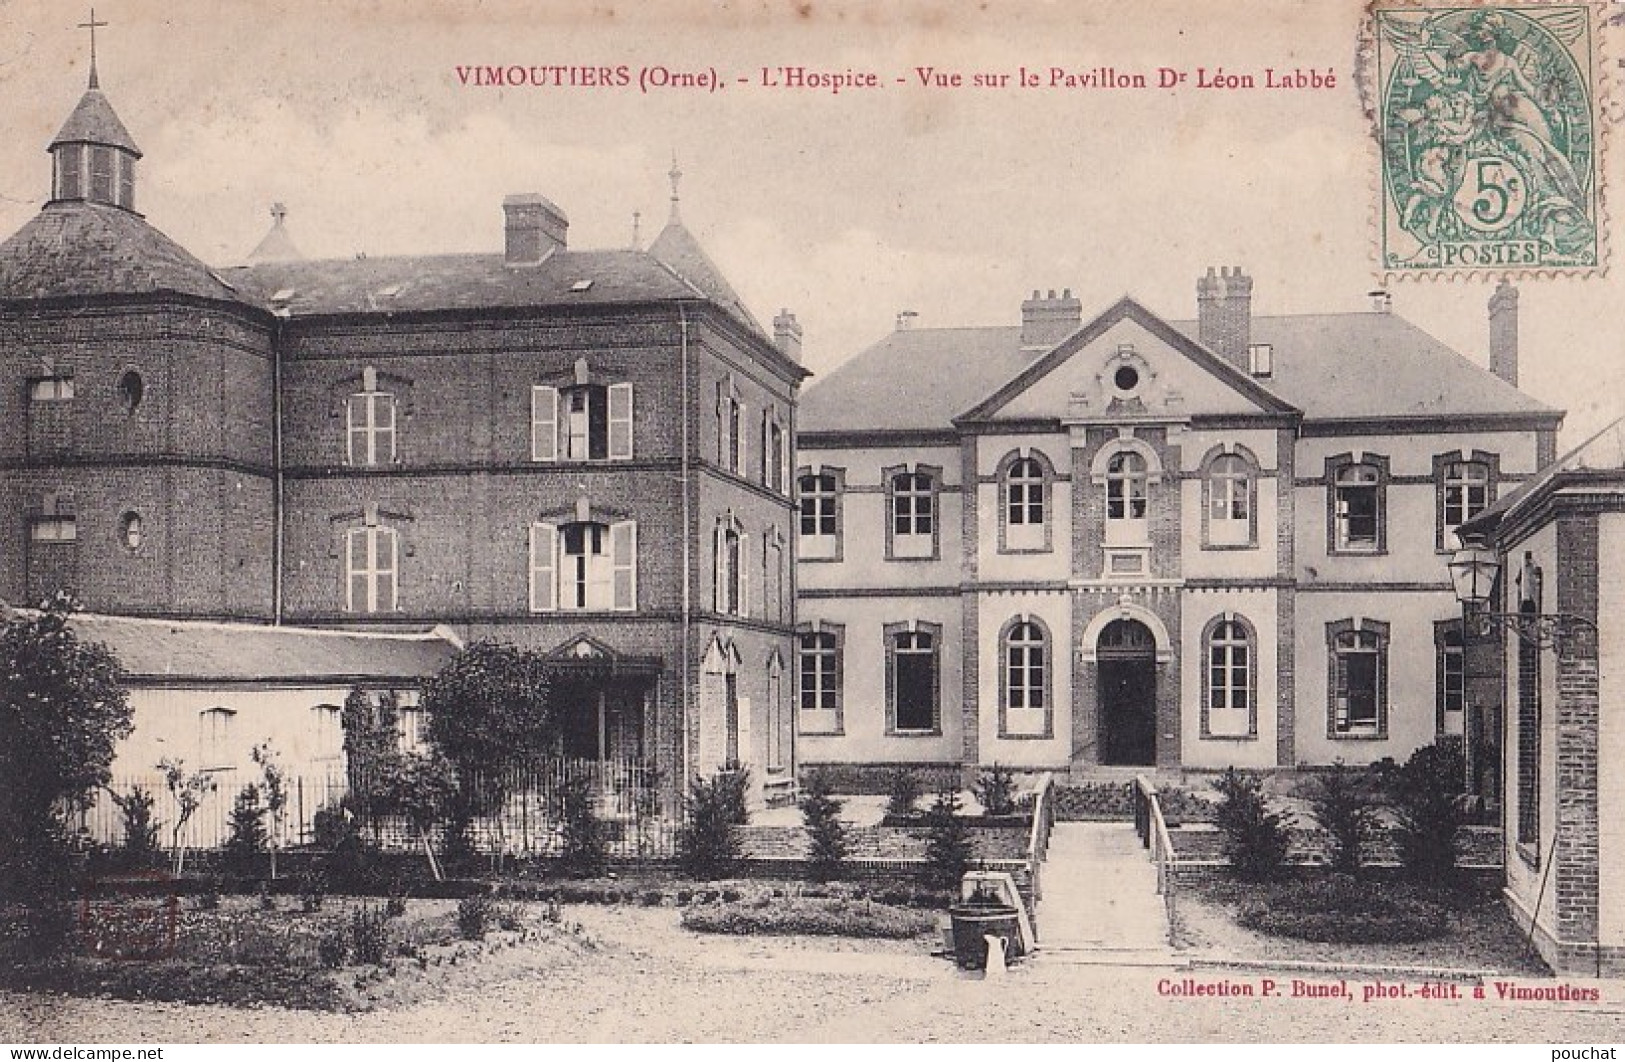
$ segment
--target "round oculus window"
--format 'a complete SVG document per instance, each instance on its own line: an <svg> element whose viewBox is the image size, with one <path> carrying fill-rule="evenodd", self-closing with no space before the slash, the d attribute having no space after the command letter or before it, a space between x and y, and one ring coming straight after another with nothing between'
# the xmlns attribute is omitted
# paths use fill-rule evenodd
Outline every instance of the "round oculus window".
<svg viewBox="0 0 1625 1062"><path fill-rule="evenodd" d="M1117 368L1113 375L1113 382L1116 389L1122 392L1131 392L1140 384L1140 373L1132 366L1124 365Z"/></svg>

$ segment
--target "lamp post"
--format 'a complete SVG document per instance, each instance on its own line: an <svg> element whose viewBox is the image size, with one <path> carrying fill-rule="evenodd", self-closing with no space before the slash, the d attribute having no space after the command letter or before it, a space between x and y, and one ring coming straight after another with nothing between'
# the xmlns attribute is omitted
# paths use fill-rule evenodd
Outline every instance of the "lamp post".
<svg viewBox="0 0 1625 1062"><path fill-rule="evenodd" d="M1596 624L1583 617L1566 613L1494 612L1489 610L1489 602L1502 567L1497 553L1481 541L1471 540L1454 552L1448 564L1455 595L1464 608L1464 623L1475 626L1478 637L1484 637L1496 631L1510 631L1524 642L1541 649L1552 647L1560 657L1571 656L1588 637L1594 639L1598 630Z"/></svg>

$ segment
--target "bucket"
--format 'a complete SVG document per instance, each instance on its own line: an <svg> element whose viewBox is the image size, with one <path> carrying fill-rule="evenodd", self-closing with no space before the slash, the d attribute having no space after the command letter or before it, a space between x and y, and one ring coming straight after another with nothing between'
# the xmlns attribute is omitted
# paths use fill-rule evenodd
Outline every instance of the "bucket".
<svg viewBox="0 0 1625 1062"><path fill-rule="evenodd" d="M960 904L950 907L956 959L960 967L968 969L984 969L987 961L987 937L1003 938L1005 944L1005 957L1012 960L1022 955L1022 942L1019 927L1019 914L1016 908L1004 905Z"/></svg>

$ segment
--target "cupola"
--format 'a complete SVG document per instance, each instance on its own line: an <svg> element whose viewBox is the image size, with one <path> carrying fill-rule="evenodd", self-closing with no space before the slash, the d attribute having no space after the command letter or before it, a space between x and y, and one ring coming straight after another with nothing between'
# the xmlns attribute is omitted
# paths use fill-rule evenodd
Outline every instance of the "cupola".
<svg viewBox="0 0 1625 1062"><path fill-rule="evenodd" d="M87 91L48 148L53 160L52 199L58 201L87 201L107 204L135 212L135 167L142 154L101 90L93 52Z"/></svg>

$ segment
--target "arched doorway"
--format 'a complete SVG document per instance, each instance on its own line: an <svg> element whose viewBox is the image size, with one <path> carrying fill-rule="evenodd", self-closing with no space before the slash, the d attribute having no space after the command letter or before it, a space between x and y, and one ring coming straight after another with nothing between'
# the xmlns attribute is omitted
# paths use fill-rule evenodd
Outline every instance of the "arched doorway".
<svg viewBox="0 0 1625 1062"><path fill-rule="evenodd" d="M1097 646L1101 763L1108 765L1152 766L1156 761L1156 644L1151 630L1137 619L1120 618L1108 623L1100 633Z"/></svg>

